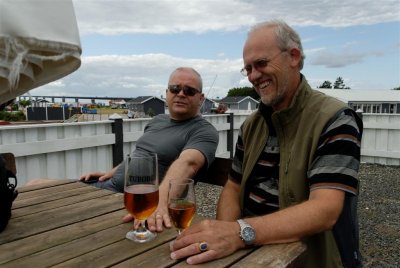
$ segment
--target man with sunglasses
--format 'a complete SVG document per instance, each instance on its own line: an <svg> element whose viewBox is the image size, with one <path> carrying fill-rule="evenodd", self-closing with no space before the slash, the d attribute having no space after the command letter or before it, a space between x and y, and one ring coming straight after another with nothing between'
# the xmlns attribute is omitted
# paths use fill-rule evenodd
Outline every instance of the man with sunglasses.
<svg viewBox="0 0 400 268"><path fill-rule="evenodd" d="M195 264L226 256L242 248L266 244L283 243L301 240L307 244L306 262L303 267L361 267L361 258L358 246L357 198L358 190L358 173L360 161L360 147L363 125L357 115L342 102L311 89L301 71L303 66L304 56L300 38L294 30L282 21L271 21L258 24L252 28L245 43L243 51L244 67L241 71L253 85L262 100L259 109L247 118L241 127L231 170L219 200L217 211L217 220L208 220L195 224L180 235L171 244L171 258L176 259L187 258L188 263Z"/></svg>
<svg viewBox="0 0 400 268"><path fill-rule="evenodd" d="M166 93L166 98L169 114L161 114L154 117L146 126L143 134L136 143L136 148L133 154L139 154L149 152L154 152L158 154L160 183L159 190L159 205L157 209L147 220L149 229L153 231L163 231L163 225L170 228L172 226L168 214L167 203L168 183L171 178L195 178L196 174L206 169L213 162L218 142L218 133L213 125L203 118L199 112L204 99L202 91L202 79L199 73L191 67L180 67L173 71L170 76ZM82 175L80 179L86 182L95 176L99 180L91 185L119 192L124 192L124 164L120 164L108 172L94 172ZM127 215L123 221L133 220L131 216Z"/></svg>

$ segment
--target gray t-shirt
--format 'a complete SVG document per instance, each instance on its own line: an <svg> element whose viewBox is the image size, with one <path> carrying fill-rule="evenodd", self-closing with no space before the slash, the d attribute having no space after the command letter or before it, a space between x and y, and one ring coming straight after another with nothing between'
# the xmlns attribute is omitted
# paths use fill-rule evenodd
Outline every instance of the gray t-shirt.
<svg viewBox="0 0 400 268"><path fill-rule="evenodd" d="M167 115L161 114L154 117L146 126L143 134L136 143L136 148L133 155L149 152L154 152L158 154L159 168L159 177L161 182L168 168L179 156L182 151L188 149L198 149L204 156L207 163L203 168L206 168L213 162L218 144L219 137L215 127L201 116L197 116L193 118L183 121L177 121L172 119ZM124 172L125 168L123 163L119 165L112 178L104 183L95 183L96 186L119 192L123 192L124 176Z"/></svg>

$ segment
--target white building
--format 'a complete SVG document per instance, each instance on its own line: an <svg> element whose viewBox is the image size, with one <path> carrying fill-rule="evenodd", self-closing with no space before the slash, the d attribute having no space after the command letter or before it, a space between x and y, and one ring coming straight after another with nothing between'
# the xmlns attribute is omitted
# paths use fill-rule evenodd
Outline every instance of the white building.
<svg viewBox="0 0 400 268"><path fill-rule="evenodd" d="M373 90L335 89L331 89L317 88L317 90L341 100L349 105L353 109L356 111L360 109L365 113L381 113L396 114L400 114L400 90Z"/></svg>

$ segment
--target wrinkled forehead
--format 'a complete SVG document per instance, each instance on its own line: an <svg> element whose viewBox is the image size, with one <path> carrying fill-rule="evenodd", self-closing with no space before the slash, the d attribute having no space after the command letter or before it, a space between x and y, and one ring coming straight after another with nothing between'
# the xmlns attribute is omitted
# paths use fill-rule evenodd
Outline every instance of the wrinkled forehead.
<svg viewBox="0 0 400 268"><path fill-rule="evenodd" d="M248 37L244 45L243 50L243 60L245 64L254 61L254 60L267 57L274 52L279 50L274 29L270 27L266 28L258 29L253 32L249 33Z"/></svg>

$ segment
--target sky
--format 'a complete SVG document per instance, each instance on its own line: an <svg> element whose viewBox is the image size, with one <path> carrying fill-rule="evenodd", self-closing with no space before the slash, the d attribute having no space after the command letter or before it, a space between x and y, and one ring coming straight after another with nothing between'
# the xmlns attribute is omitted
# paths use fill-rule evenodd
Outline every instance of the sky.
<svg viewBox="0 0 400 268"><path fill-rule="evenodd" d="M336 0L189 0L73 0L82 49L80 68L68 76L30 91L30 95L121 97L154 96L164 96L170 73L179 66L190 66L199 71L203 79L203 91L208 98L223 98L231 88L238 87L251 86L246 77L242 76L239 71L243 66L242 50L249 28L256 23L272 19L282 19L297 31L301 37L306 58L302 72L312 87L316 88L327 80L333 83L339 75L351 89L370 90L389 90L400 86L400 0L383 0L379 1L363 0L344 1Z"/></svg>

